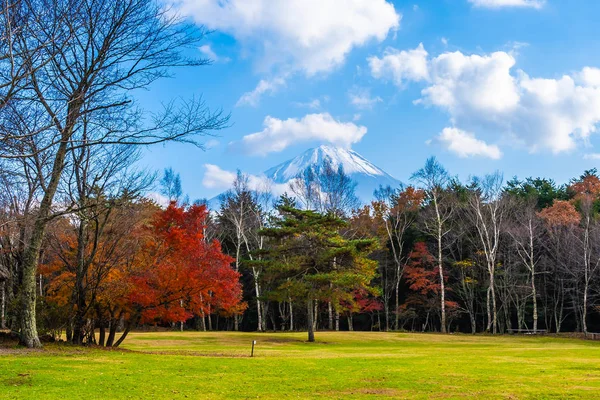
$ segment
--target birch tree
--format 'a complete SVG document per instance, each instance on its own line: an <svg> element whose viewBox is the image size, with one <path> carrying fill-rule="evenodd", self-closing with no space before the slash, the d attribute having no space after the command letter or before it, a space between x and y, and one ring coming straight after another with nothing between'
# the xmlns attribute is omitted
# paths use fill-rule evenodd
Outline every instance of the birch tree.
<svg viewBox="0 0 600 400"><path fill-rule="evenodd" d="M440 295L441 325L441 329L442 333L446 333L447 329L446 310L446 289L444 279L444 266L443 251L445 244L445 239L450 230L450 220L454 211L452 193L449 191L450 177L446 169L432 156L426 161L425 166L412 175L411 179L417 182L425 194L424 204L428 210L421 215L423 215L422 224L424 233L430 235L436 241L436 255L435 255L440 285L439 291Z"/></svg>
<svg viewBox="0 0 600 400"><path fill-rule="evenodd" d="M518 257L529 273L533 311L533 332L536 333L538 329L538 291L536 286L537 268L541 258L540 239L543 232L542 222L537 214L536 207L537 199L531 199L528 201L523 201L519 203L513 203L513 211L512 220L508 231L513 241Z"/></svg>
<svg viewBox="0 0 600 400"><path fill-rule="evenodd" d="M496 274L497 258L506 215L510 205L502 196L503 176L498 172L490 175L486 175L482 178L474 178L471 186L472 192L469 198L469 206L471 219L476 229L478 242L485 256L485 262L488 275L488 288L486 294L487 323L486 332L492 330L495 335L498 330L497 305L495 280Z"/></svg>

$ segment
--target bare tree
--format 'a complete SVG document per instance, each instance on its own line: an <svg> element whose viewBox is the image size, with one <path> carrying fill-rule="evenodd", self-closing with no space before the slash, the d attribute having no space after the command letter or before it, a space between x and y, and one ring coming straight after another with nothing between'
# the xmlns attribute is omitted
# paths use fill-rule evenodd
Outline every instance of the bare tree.
<svg viewBox="0 0 600 400"><path fill-rule="evenodd" d="M296 177L290 181L289 188L293 195L303 207L305 210L317 210L321 203L319 181L317 176L313 168L308 168L298 173Z"/></svg>
<svg viewBox="0 0 600 400"><path fill-rule="evenodd" d="M540 243L539 243L543 230L542 222L537 213L536 207L537 199L534 198L520 203L513 202L512 211L512 220L508 230L515 246L517 255L530 274L531 293L533 308L533 332L536 333L538 329L538 293L536 285L537 266L541 258Z"/></svg>
<svg viewBox="0 0 600 400"><path fill-rule="evenodd" d="M219 217L224 234L228 235L235 248L235 270L239 271L244 256L249 259L252 273L257 307L258 323L258 331L266 329L266 317L261 299L261 289L260 285L261 271L254 263L254 252L261 250L264 246L264 237L258 233L265 227L266 220L264 207L268 207L270 197L267 192L261 192L269 188L263 188L260 192L250 189L248 176L238 172L233 184L233 188L221 196L221 206ZM237 317L234 321L234 327L237 331L239 323Z"/></svg>
<svg viewBox="0 0 600 400"><path fill-rule="evenodd" d="M424 213L423 224L423 231L435 239L437 252L436 259L439 274L440 288L441 328L442 333L446 333L447 328L446 321L446 296L443 253L444 240L450 230L449 221L454 211L452 194L449 190L450 178L448 172L433 156L426 161L425 166L413 174L411 178L417 182L425 192L425 203L431 212Z"/></svg>
<svg viewBox="0 0 600 400"><path fill-rule="evenodd" d="M503 176L498 172L479 178L474 178L472 184L472 192L469 198L469 206L471 218L476 229L478 239L484 253L489 280L486 301L488 320L486 331L493 329L493 334L497 333L498 328L495 283L495 271L503 226L509 205L506 199L502 197L503 185Z"/></svg>
<svg viewBox="0 0 600 400"><path fill-rule="evenodd" d="M395 318L394 329L399 330L399 298L400 286L407 260L407 255L405 251L406 233L416 220L419 210L424 199L424 192L411 187L402 187L394 189L388 186L387 188L381 188L375 192L375 197L380 201L383 206L383 221L388 241L390 246L395 267L394 278L395 304Z"/></svg>
<svg viewBox="0 0 600 400"><path fill-rule="evenodd" d="M582 215L581 224L581 233L578 237L583 260L579 269L582 273L583 277L583 282L581 310L581 323L584 334L588 332L588 312L590 305L590 292L591 284L600 266L600 247L598 243L600 239L600 228L597 224L594 207L594 200L589 196L583 196L579 199L580 211Z"/></svg>
<svg viewBox="0 0 600 400"><path fill-rule="evenodd" d="M105 262L106 267L101 271L96 271L96 276L90 277L89 271L92 264L98 262L98 258L102 256L106 257L109 249L116 248L123 235L114 235L109 241L105 232L116 209L133 201L145 191L151 184L153 177L141 171L136 171L133 166L139 158L139 149L130 145L109 145L101 146L71 148L72 163L65 176L65 198L60 199L63 204L73 204L74 211L72 224L76 230L77 244L75 264L73 268L75 276L75 284L73 294L73 305L76 311L73 320L73 343L82 344L86 336L84 328L89 311L96 305L95 300L98 287L113 265ZM114 233L114 229L107 232Z"/></svg>
<svg viewBox="0 0 600 400"><path fill-rule="evenodd" d="M37 179L41 190L30 236L25 247L20 294L21 342L29 347L40 347L35 322L35 277L39 254L47 224L55 214L54 199L70 159L71 149L115 144L124 145L146 145L170 141L179 141L199 144L195 138L223 127L227 120L220 112L212 113L202 100L166 104L161 113L148 113L137 107L132 97L133 91L146 88L158 79L168 77L172 67L206 65L208 60L183 57L182 50L196 47L204 34L204 30L191 27L154 0L127 0L123 1L95 0L75 3L67 0L19 1L18 16L28 21L11 34L13 53L24 54L36 53L36 57L26 57L19 67L24 69L25 83L19 85L19 93L0 109L0 158L22 158L36 167ZM12 126L22 121L29 123L34 116L35 120L26 133L13 130ZM96 126L95 135L86 137L83 120Z"/></svg>
<svg viewBox="0 0 600 400"><path fill-rule="evenodd" d="M161 194L167 198L169 202L174 201L179 201L181 198L183 193L181 183L180 175L174 172L172 168L166 168L160 181Z"/></svg>
<svg viewBox="0 0 600 400"><path fill-rule="evenodd" d="M338 217L343 217L347 216L361 204L356 195L355 191L357 184L351 177L346 174L341 164L335 167L329 159L325 159L322 164L317 167L316 175L318 179L319 189L320 211L326 213L331 213Z"/></svg>

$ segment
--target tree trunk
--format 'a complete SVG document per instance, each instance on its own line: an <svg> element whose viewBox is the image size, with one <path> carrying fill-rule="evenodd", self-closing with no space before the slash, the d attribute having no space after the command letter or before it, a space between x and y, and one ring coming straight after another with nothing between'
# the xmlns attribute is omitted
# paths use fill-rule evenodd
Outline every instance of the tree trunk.
<svg viewBox="0 0 600 400"><path fill-rule="evenodd" d="M3 281L1 285L1 289L2 291L1 295L0 316L0 329L6 329L6 311L5 313L6 307L6 281Z"/></svg>
<svg viewBox="0 0 600 400"><path fill-rule="evenodd" d="M318 321L318 317L319 311L318 313L319 308L319 304L317 300L314 300L314 304L313 323L313 330L317 330Z"/></svg>
<svg viewBox="0 0 600 400"><path fill-rule="evenodd" d="M586 279L584 287L583 301L582 310L582 318L581 316L583 332L587 334L588 330L587 323L587 315L588 299L589 283L587 279L587 272L586 275Z"/></svg>
<svg viewBox="0 0 600 400"><path fill-rule="evenodd" d="M294 326L293 311L293 304L290 300L289 304L290 314L290 325L289 330L292 331L294 330Z"/></svg>
<svg viewBox="0 0 600 400"><path fill-rule="evenodd" d="M535 283L535 270L533 270L532 275L532 286L533 308L533 332L537 334L538 324L538 319L537 298L537 293Z"/></svg>
<svg viewBox="0 0 600 400"><path fill-rule="evenodd" d="M337 310L335 313L335 330L338 331L340 330L340 314Z"/></svg>
<svg viewBox="0 0 600 400"><path fill-rule="evenodd" d="M328 304L328 328L331 332L332 331L334 327L333 320L333 310L331 301L329 301Z"/></svg>
<svg viewBox="0 0 600 400"><path fill-rule="evenodd" d="M445 296L445 286L443 269L442 248L442 237L441 222L438 225L438 264L440 284L441 310L441 333L447 333L446 324L446 319Z"/></svg>
<svg viewBox="0 0 600 400"><path fill-rule="evenodd" d="M348 327L349 331L353 331L354 330L353 327L353 319L352 315L349 315L347 318L348 323Z"/></svg>
<svg viewBox="0 0 600 400"><path fill-rule="evenodd" d="M394 312L395 316L395 322L394 327L397 332L399 329L399 312L398 314L399 306L399 288L401 279L400 272L400 266L397 262L396 284L395 282L395 308ZM388 311L386 309L386 315ZM387 321L387 317L386 316L386 321Z"/></svg>
<svg viewBox="0 0 600 400"><path fill-rule="evenodd" d="M252 269L254 281L255 292L257 308L258 324L258 330L259 332L263 331L264 327L263 322L263 316L262 311L261 302L259 298L260 297L259 276L259 272L253 267Z"/></svg>
<svg viewBox="0 0 600 400"><path fill-rule="evenodd" d="M492 324L491 305L491 298L490 294L491 290L491 283L486 292L486 299L487 319L487 323L486 332L490 333Z"/></svg>
<svg viewBox="0 0 600 400"><path fill-rule="evenodd" d="M491 292L490 290L492 301L492 309L493 315L492 313L493 323L493 334L497 334L497 330L498 326L497 321L497 308L495 292L495 284L494 275L493 272L490 278L491 282L490 281L490 286Z"/></svg>
<svg viewBox="0 0 600 400"><path fill-rule="evenodd" d="M23 274L19 299L20 304L20 343L29 348L41 348L43 344L39 341L36 324L36 281L39 252L44 234L45 228L45 223L39 217L35 225L32 239L30 244L25 253L23 267Z"/></svg>
<svg viewBox="0 0 600 400"><path fill-rule="evenodd" d="M99 331L99 338L98 345L104 347L105 345L105 340L106 334L105 330L104 321L101 320L100 322Z"/></svg>
<svg viewBox="0 0 600 400"><path fill-rule="evenodd" d="M30 348L41 348L42 346L38 336L36 324L36 279L39 256L54 197L63 171L67 148L74 124L74 113L79 111L80 105L78 100L75 104L71 104L67 112L67 122L73 119L73 123L67 127L61 136L61 141L54 160L49 182L39 207L32 230L28 245L24 253L22 271L22 279L19 300L20 328L20 343Z"/></svg>
<svg viewBox="0 0 600 400"><path fill-rule="evenodd" d="M239 233L238 234L238 238L236 248L236 253L235 269L239 274L239 265L241 253L241 237ZM237 331L239 330L239 315L235 313L234 318L234 330Z"/></svg>
<svg viewBox="0 0 600 400"><path fill-rule="evenodd" d="M314 342L315 340L314 334L313 315L314 310L313 307L313 303L310 299L307 303L307 315L308 337L308 342Z"/></svg>
<svg viewBox="0 0 600 400"><path fill-rule="evenodd" d="M133 316L131 320L126 324L125 329L121 336L113 346L113 347L117 347L124 341L128 334L131 330L133 328L136 326L140 319L140 315L136 315L138 316Z"/></svg>

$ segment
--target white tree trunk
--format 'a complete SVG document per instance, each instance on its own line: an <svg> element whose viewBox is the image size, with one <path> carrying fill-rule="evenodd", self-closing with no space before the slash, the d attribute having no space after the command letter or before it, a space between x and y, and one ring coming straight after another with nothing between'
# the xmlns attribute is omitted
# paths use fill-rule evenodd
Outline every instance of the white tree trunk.
<svg viewBox="0 0 600 400"><path fill-rule="evenodd" d="M1 293L0 314L0 329L6 329L6 315L5 311L6 307L6 283L7 282L3 281L1 287Z"/></svg>

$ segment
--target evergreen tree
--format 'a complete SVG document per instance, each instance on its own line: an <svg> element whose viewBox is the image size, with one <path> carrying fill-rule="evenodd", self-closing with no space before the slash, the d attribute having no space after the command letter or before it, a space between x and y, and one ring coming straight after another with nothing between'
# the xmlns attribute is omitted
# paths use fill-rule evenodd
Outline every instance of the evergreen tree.
<svg viewBox="0 0 600 400"><path fill-rule="evenodd" d="M262 260L257 262L261 263L269 275L278 281L268 295L274 298L286 297L295 303L306 305L308 321L308 342L314 342L314 302L324 301L331 302L339 309L341 304L348 305L355 301L354 291L362 289L374 294L376 290L369 285L374 276L377 266L376 262L366 257L376 246L376 241L372 239L350 240L344 239L338 231L345 226L345 222L331 214L324 215L310 210L301 210L280 202L278 208L280 216L270 228L262 230L261 234L271 239L269 247L261 251Z"/></svg>

